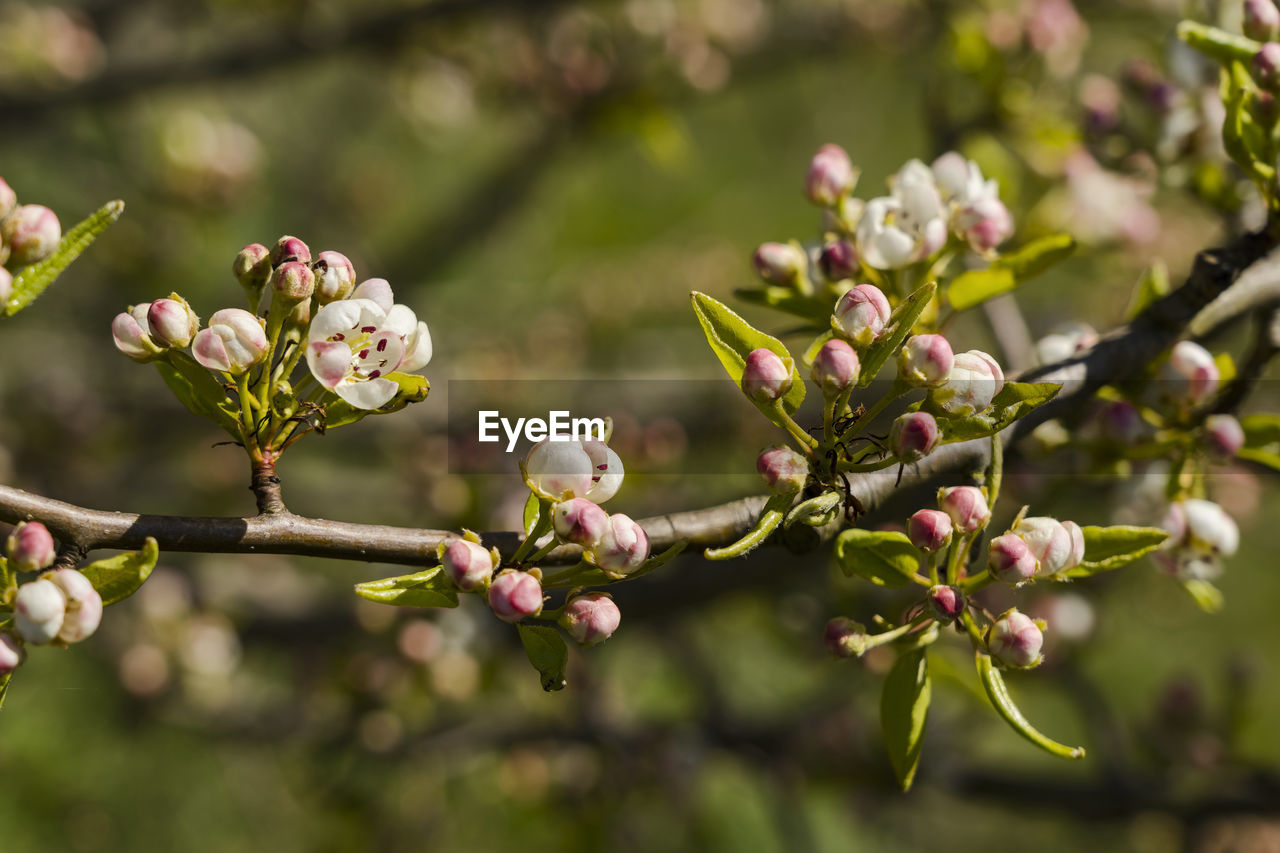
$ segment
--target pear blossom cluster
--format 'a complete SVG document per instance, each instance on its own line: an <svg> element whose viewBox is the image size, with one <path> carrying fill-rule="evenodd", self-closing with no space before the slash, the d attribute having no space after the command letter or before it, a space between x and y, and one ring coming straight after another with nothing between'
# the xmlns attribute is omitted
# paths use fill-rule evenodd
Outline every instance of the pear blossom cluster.
<svg viewBox="0 0 1280 853"><path fill-rule="evenodd" d="M49 569L57 556L53 536L43 524L34 521L19 523L6 541L7 571L16 574L40 572L39 576L3 591L1 603L12 611L10 627L0 629L0 678L5 678L24 662L28 645L54 645L65 646L85 640L97 630L103 613L102 598L85 575L71 568Z"/></svg>
<svg viewBox="0 0 1280 853"><path fill-rule="evenodd" d="M47 258L57 249L62 237L61 224L56 214L47 207L37 204L19 204L16 193L4 179L0 177L0 306L7 303L12 293L14 272Z"/></svg>

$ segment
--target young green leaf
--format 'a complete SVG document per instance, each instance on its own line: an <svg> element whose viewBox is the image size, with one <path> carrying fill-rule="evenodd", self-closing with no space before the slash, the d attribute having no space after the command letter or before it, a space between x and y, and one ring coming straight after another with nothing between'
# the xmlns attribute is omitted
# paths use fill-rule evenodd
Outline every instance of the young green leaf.
<svg viewBox="0 0 1280 853"><path fill-rule="evenodd" d="M240 437L240 425L238 420L224 404L228 401L228 392L212 372L201 366L183 352L171 352L168 357L152 362L175 397L192 413L212 420L234 437Z"/></svg>
<svg viewBox="0 0 1280 853"><path fill-rule="evenodd" d="M1126 318L1131 320L1140 314L1153 303L1167 295L1171 290L1169 275L1167 267L1162 261L1156 260L1145 271L1136 289L1126 312Z"/></svg>
<svg viewBox="0 0 1280 853"><path fill-rule="evenodd" d="M114 604L132 595L146 580L154 569L159 555L157 541L148 536L142 549L136 552L122 553L106 559L95 561L79 570L90 582L102 599L104 606Z"/></svg>
<svg viewBox="0 0 1280 853"><path fill-rule="evenodd" d="M12 675L12 672L0 676L0 708L3 707L4 702Z"/></svg>
<svg viewBox="0 0 1280 853"><path fill-rule="evenodd" d="M526 501L523 513L523 531L525 536L528 536L533 530L542 510L542 501L537 494L531 491L529 497Z"/></svg>
<svg viewBox="0 0 1280 853"><path fill-rule="evenodd" d="M805 394L805 385L786 347L778 340L756 329L722 303L703 293L694 290L692 294L692 304L706 338L732 380L740 386L747 356L754 350L762 348L770 350L792 366L792 385L782 399L786 413L794 413L802 404ZM786 429L783 421L770 405L756 402L757 407L775 424Z"/></svg>
<svg viewBox="0 0 1280 853"><path fill-rule="evenodd" d="M530 662L540 674L543 690L549 692L560 690L566 686L565 672L568 656L566 644L556 627L518 623L517 627L520 639Z"/></svg>
<svg viewBox="0 0 1280 853"><path fill-rule="evenodd" d="M735 543L718 549L711 548L704 550L704 557L709 560L723 560L743 556L762 544L781 523L794 498L793 494L773 495L765 505L753 528L743 537Z"/></svg>
<svg viewBox="0 0 1280 853"><path fill-rule="evenodd" d="M735 290L735 296L746 302L773 308L816 323L821 327L828 323L832 307L829 300L823 300L802 294L793 288L774 285L769 285L762 288Z"/></svg>
<svg viewBox="0 0 1280 853"><path fill-rule="evenodd" d="M1216 27L1208 26L1192 21L1184 20L1178 24L1176 32L1178 38L1191 47L1211 58L1225 65L1235 62L1250 63L1262 45L1258 42L1241 35L1232 34Z"/></svg>
<svg viewBox="0 0 1280 853"><path fill-rule="evenodd" d="M1187 579L1182 581L1182 584L1197 606L1203 611L1210 614L1218 613L1224 605L1224 597L1221 591L1209 581L1198 579Z"/></svg>
<svg viewBox="0 0 1280 853"><path fill-rule="evenodd" d="M73 227L65 234L53 254L41 261L24 268L13 278L11 295L3 310L4 316L12 316L26 307L33 301L103 232L120 217L124 209L124 201L115 200L106 204L96 212Z"/></svg>
<svg viewBox="0 0 1280 853"><path fill-rule="evenodd" d="M1034 383L1006 382L1003 388L993 399L990 409L984 413L961 418L951 417L940 409L929 406L925 407L937 418L942 444L992 436L1052 400L1062 388L1058 383Z"/></svg>
<svg viewBox="0 0 1280 853"><path fill-rule="evenodd" d="M1080 565L1063 573L1070 578L1088 577L1099 572L1122 567L1156 550L1169 536L1168 531L1159 528L1119 525L1105 527L1097 526L1081 527L1085 543L1085 555Z"/></svg>
<svg viewBox="0 0 1280 853"><path fill-rule="evenodd" d="M872 344L862 356L858 387L866 387L873 381L889 359L895 354L912 332L916 322L930 303L937 291L937 282L927 282L907 296L892 313L882 337Z"/></svg>
<svg viewBox="0 0 1280 853"><path fill-rule="evenodd" d="M458 594L450 584L441 567L437 565L417 573L356 584L354 589L357 595L370 601L399 606L451 608L458 606Z"/></svg>
<svg viewBox="0 0 1280 853"><path fill-rule="evenodd" d="M981 651L977 651L975 656L979 677L990 702L1000 715L1017 733L1037 746L1055 756L1073 759L1083 758L1085 753L1084 747L1070 747L1055 741L1042 734L1030 724L1010 696L1001 674L990 656Z"/></svg>
<svg viewBox="0 0 1280 853"><path fill-rule="evenodd" d="M947 288L947 300L955 310L965 310L1011 290L1069 257L1076 248L1076 241L1068 234L1055 234L1037 239L1014 251L1004 254L985 269L968 271L957 276Z"/></svg>
<svg viewBox="0 0 1280 853"><path fill-rule="evenodd" d="M913 648L902 653L886 678L881 697L881 725L884 738L895 774L903 791L908 791L913 782L921 754L923 735L931 694L926 648Z"/></svg>
<svg viewBox="0 0 1280 853"><path fill-rule="evenodd" d="M839 535L835 543L835 557L846 576L860 576L880 586L900 587L912 582L919 567L920 554L905 534L897 531L873 531L850 527Z"/></svg>

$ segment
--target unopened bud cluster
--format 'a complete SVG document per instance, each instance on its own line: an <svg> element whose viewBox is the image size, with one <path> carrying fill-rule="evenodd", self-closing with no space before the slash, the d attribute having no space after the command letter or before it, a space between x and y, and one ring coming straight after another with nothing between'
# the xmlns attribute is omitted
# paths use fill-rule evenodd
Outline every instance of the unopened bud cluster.
<svg viewBox="0 0 1280 853"><path fill-rule="evenodd" d="M62 239L61 224L56 214L47 207L37 204L19 204L16 193L4 179L0 178L0 266L0 309L11 298L13 283L13 274L30 265L44 260L54 253Z"/></svg>

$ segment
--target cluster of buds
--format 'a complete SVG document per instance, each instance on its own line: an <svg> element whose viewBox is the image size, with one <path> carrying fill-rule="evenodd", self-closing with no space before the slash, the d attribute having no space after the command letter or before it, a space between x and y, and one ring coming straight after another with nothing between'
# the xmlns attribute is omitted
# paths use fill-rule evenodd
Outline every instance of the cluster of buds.
<svg viewBox="0 0 1280 853"><path fill-rule="evenodd" d="M0 632L0 677L11 673L25 658L25 645L54 644L64 646L84 640L95 632L101 621L103 606L101 597L87 578L77 570L66 568L43 571L53 564L56 554L53 538L46 527L38 522L24 522L15 527L6 543L8 570L19 573L44 572L38 577L9 590L7 603L13 610L13 631Z"/></svg>
<svg viewBox="0 0 1280 853"><path fill-rule="evenodd" d="M62 237L61 223L55 213L47 207L37 204L19 205L15 191L0 177L0 266L0 306L8 301L12 291L12 272L48 258L57 249Z"/></svg>
<svg viewBox="0 0 1280 853"><path fill-rule="evenodd" d="M386 376L394 372L413 372L427 365L432 355L432 342L426 325L406 306L395 303L390 285L383 279L369 279L357 286L354 266L344 255L333 251L320 252L314 259L308 246L296 237L284 236L270 249L260 243L246 246L233 261L233 272L248 297L249 310L231 307L214 312L205 328L184 298L177 294L131 307L113 320L112 332L116 348L139 363L172 357L189 346L191 358L207 369L233 379L274 358L285 368L277 379L283 388L300 354L304 354L312 376L320 386L358 409L375 410L390 401L400 387ZM266 307L262 306L264 293L270 294Z"/></svg>
<svg viewBox="0 0 1280 853"><path fill-rule="evenodd" d="M1026 517L1018 520L1009 531L992 539L988 547L988 567L993 577L1002 582L1017 586L1037 577L1053 577L1078 566L1084 558L1085 544L1082 529L1073 521L1060 521L1047 517Z"/></svg>

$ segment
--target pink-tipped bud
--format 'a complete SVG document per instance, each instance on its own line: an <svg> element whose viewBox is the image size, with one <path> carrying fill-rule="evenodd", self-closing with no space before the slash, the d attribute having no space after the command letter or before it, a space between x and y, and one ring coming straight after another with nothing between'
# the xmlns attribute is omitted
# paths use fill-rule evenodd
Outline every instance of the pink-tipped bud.
<svg viewBox="0 0 1280 853"><path fill-rule="evenodd" d="M488 602L493 612L499 619L511 623L519 622L529 616L535 616L541 612L543 604L543 594L541 585L538 579L529 573L512 569L505 569L495 576L489 586L487 593Z"/></svg>
<svg viewBox="0 0 1280 853"><path fill-rule="evenodd" d="M626 515L619 513L610 516L608 528L597 546L592 550L595 564L610 574L620 576L628 574L642 567L648 559L650 551L650 544L648 536L643 527Z"/></svg>
<svg viewBox="0 0 1280 853"><path fill-rule="evenodd" d="M353 264L346 256L335 251L321 251L312 267L316 275L315 294L321 305L347 298L354 288L356 276Z"/></svg>
<svg viewBox="0 0 1280 853"><path fill-rule="evenodd" d="M783 446L776 446L765 449L758 457L756 467L773 494L787 494L797 492L803 488L809 474L809 465L805 457L790 448Z"/></svg>
<svg viewBox="0 0 1280 853"><path fill-rule="evenodd" d="M846 342L840 339L832 339L825 343L814 358L811 370L811 377L826 395L833 396L852 387L859 377L860 371L860 360L855 350Z"/></svg>
<svg viewBox="0 0 1280 853"><path fill-rule="evenodd" d="M767 282L782 285L791 285L801 281L807 268L807 260L804 252L795 245L773 242L767 242L759 246L753 256L752 263L760 277Z"/></svg>
<svg viewBox="0 0 1280 853"><path fill-rule="evenodd" d="M442 566L454 585L464 591L471 591L482 588L488 583L497 564L491 551L474 542L464 539L456 538L448 541L444 546L440 556Z"/></svg>
<svg viewBox="0 0 1280 853"><path fill-rule="evenodd" d="M837 617L830 620L825 627L824 636L824 642L828 650L836 657L845 658L860 656L866 648L867 637L861 625L846 617Z"/></svg>
<svg viewBox="0 0 1280 853"><path fill-rule="evenodd" d="M184 300L172 298L157 299L149 305L147 322L152 340L160 346L182 348L189 345L199 329L199 319Z"/></svg>
<svg viewBox="0 0 1280 853"><path fill-rule="evenodd" d="M988 648L994 658L1003 666L1014 668L1032 668L1042 661L1041 651L1043 640L1042 628L1028 616L1015 609L1011 609L1000 616L990 629L987 639Z"/></svg>
<svg viewBox="0 0 1280 853"><path fill-rule="evenodd" d="M62 238L61 225L55 213L45 206L32 204L17 207L0 225L0 240L10 251L9 264L16 266L24 266L41 261L53 254Z"/></svg>
<svg viewBox="0 0 1280 853"><path fill-rule="evenodd" d="M849 240L835 240L824 245L819 256L819 267L825 280L833 282L841 281L853 278L859 270L860 266L856 249Z"/></svg>
<svg viewBox="0 0 1280 853"><path fill-rule="evenodd" d="M129 312L122 312L113 319L111 328L114 344L120 352L137 361L145 361L157 354L158 348L150 337L147 317L151 303L145 303L132 307Z"/></svg>
<svg viewBox="0 0 1280 853"><path fill-rule="evenodd" d="M265 285L270 276L272 267L269 250L263 244L254 243L246 246L238 253L232 264L232 270L238 282L247 290L258 291Z"/></svg>
<svg viewBox="0 0 1280 853"><path fill-rule="evenodd" d="M939 506L951 519L957 531L964 533L972 533L983 528L989 522L991 514L985 496L979 488L970 486L961 486L941 489L938 494Z"/></svg>
<svg viewBox="0 0 1280 853"><path fill-rule="evenodd" d="M208 369L240 375L265 360L269 345L262 323L254 314L239 308L217 310L209 319L209 327L196 334L192 346L192 353L197 362Z"/></svg>
<svg viewBox="0 0 1280 853"><path fill-rule="evenodd" d="M38 571L51 565L57 555L53 537L45 525L37 521L19 523L10 534L7 541L7 552L10 569L21 572Z"/></svg>
<svg viewBox="0 0 1280 853"><path fill-rule="evenodd" d="M0 632L0 676L8 675L25 661L25 650L19 640L11 634Z"/></svg>
<svg viewBox="0 0 1280 853"><path fill-rule="evenodd" d="M905 343L898 356L899 378L912 385L932 386L941 383L949 376L955 361L954 354L950 344L944 336L937 334L924 334L910 337Z"/></svg>
<svg viewBox="0 0 1280 853"><path fill-rule="evenodd" d="M793 385L792 366L771 350L764 348L759 348L750 352L746 359L741 384L743 390L749 398L758 402L771 402L784 396Z"/></svg>
<svg viewBox="0 0 1280 853"><path fill-rule="evenodd" d="M849 156L841 146L833 144L828 144L821 147L812 159L806 177L805 186L806 194L813 203L825 207L834 205L853 190L857 177Z"/></svg>
<svg viewBox="0 0 1280 853"><path fill-rule="evenodd" d="M0 310L6 305L12 294L12 284L13 278L11 273L6 269L0 266Z"/></svg>
<svg viewBox="0 0 1280 853"><path fill-rule="evenodd" d="M1220 371L1211 353L1203 347L1191 341L1184 340L1179 342L1172 348L1168 363L1161 369L1161 377L1166 381L1169 394L1175 398L1184 400L1193 405L1203 400L1217 389L1220 376Z"/></svg>
<svg viewBox="0 0 1280 853"><path fill-rule="evenodd" d="M101 621L104 605L98 592L84 575L73 569L58 569L44 576L60 589L66 600L65 615L56 639L65 644L77 643L91 636L97 629Z"/></svg>
<svg viewBox="0 0 1280 853"><path fill-rule="evenodd" d="M988 552L988 567L992 575L999 581L1013 585L1022 584L1035 575L1038 565L1038 561L1025 542L1015 534L1006 534L991 539Z"/></svg>
<svg viewBox="0 0 1280 853"><path fill-rule="evenodd" d="M986 410L1004 385L1004 376L1001 368L994 358L978 349L955 354L952 367L945 379L933 388L930 396L944 411L953 416L966 417Z"/></svg>
<svg viewBox="0 0 1280 853"><path fill-rule="evenodd" d="M295 237L286 235L280 238L270 252L270 262L274 268L290 262L299 262L303 264L309 264L312 259L309 247L301 240Z"/></svg>
<svg viewBox="0 0 1280 853"><path fill-rule="evenodd" d="M1083 562L1085 554L1085 542L1082 528L1076 522L1068 520L1061 523L1071 539L1071 550L1064 570L1075 568Z"/></svg>
<svg viewBox="0 0 1280 853"><path fill-rule="evenodd" d="M608 514L596 503L585 498L575 498L555 504L552 510L553 526L558 537L562 540L588 548L593 548L600 543L609 527Z"/></svg>
<svg viewBox="0 0 1280 853"><path fill-rule="evenodd" d="M916 547L926 552L936 552L948 546L953 534L953 526L950 516L939 510L921 509L911 516L907 524L908 537Z"/></svg>
<svg viewBox="0 0 1280 853"><path fill-rule="evenodd" d="M1121 444L1133 444L1140 441L1150 429L1135 406L1128 401L1120 400L1106 404L1101 413L1101 423L1104 439Z"/></svg>
<svg viewBox="0 0 1280 853"><path fill-rule="evenodd" d="M928 600L930 610L935 619L941 622L950 623L960 616L966 605L966 601L962 592L957 587L938 585L929 589Z"/></svg>
<svg viewBox="0 0 1280 853"><path fill-rule="evenodd" d="M883 333L892 313L888 300L880 289L870 284L861 284L854 287L842 296L836 306L832 320L833 329L859 349L867 347Z"/></svg>
<svg viewBox="0 0 1280 853"><path fill-rule="evenodd" d="M4 179L0 177L0 219L6 217L15 210L17 203L16 193Z"/></svg>
<svg viewBox="0 0 1280 853"><path fill-rule="evenodd" d="M1009 238L1013 232L1013 220L1007 208L998 198L980 198L958 213L955 220L956 226L974 251L982 253L992 251Z"/></svg>
<svg viewBox="0 0 1280 853"><path fill-rule="evenodd" d="M66 609L66 597L52 581L42 578L20 586L14 600L15 627L27 643L38 645L49 643L56 638L62 626Z"/></svg>
<svg viewBox="0 0 1280 853"><path fill-rule="evenodd" d="M1280 43L1274 42L1267 42L1260 47L1252 62L1252 75L1259 86L1263 89L1274 92L1280 89Z"/></svg>
<svg viewBox="0 0 1280 853"><path fill-rule="evenodd" d="M1243 447L1246 439L1244 431L1238 419L1229 414L1214 414L1205 419L1203 427L1203 442L1210 453L1218 458L1225 459L1233 458Z"/></svg>
<svg viewBox="0 0 1280 853"><path fill-rule="evenodd" d="M610 638L620 625L620 610L608 594L597 592L590 592L575 596L566 603L558 622L576 643L585 647L594 646Z"/></svg>
<svg viewBox="0 0 1280 853"><path fill-rule="evenodd" d="M1021 520L1012 532L1024 541L1039 564L1039 575L1052 575L1070 568L1075 549L1073 534L1058 520L1047 517L1029 517Z"/></svg>
<svg viewBox="0 0 1280 853"><path fill-rule="evenodd" d="M1273 42L1280 34L1280 11L1272 0L1244 0L1243 7L1243 30L1245 35L1252 39L1262 42Z"/></svg>
<svg viewBox="0 0 1280 853"><path fill-rule="evenodd" d="M277 295L286 303L296 303L310 298L315 289L315 276L311 269L306 263L298 261L289 261L277 267L274 271L271 279L272 285Z"/></svg>
<svg viewBox="0 0 1280 853"><path fill-rule="evenodd" d="M890 430L890 447L894 454L903 462L916 462L931 452L938 442L940 433L936 419L930 414L923 412L914 412L901 415L892 424Z"/></svg>

